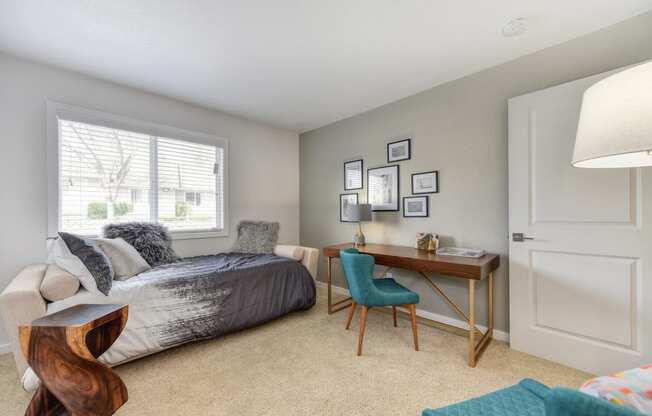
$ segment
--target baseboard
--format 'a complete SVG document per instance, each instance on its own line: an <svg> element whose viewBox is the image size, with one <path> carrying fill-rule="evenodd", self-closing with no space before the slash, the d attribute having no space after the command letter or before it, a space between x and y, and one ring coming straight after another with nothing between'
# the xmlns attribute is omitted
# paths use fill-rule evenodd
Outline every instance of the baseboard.
<svg viewBox="0 0 652 416"><path fill-rule="evenodd" d="M8 343L4 344L0 344L0 354L6 354L11 352L10 344Z"/></svg>
<svg viewBox="0 0 652 416"><path fill-rule="evenodd" d="M463 329L468 329L468 324L465 322L448 316L435 313L428 311L417 309L417 316L424 318L444 323L451 326ZM500 341L509 342L509 334L510 333L494 329L494 339ZM332 286L332 292L342 295L349 296L349 291L345 288L333 285ZM326 283L318 281L317 286L321 288L327 288ZM486 326L477 325L478 329L483 331L487 330Z"/></svg>

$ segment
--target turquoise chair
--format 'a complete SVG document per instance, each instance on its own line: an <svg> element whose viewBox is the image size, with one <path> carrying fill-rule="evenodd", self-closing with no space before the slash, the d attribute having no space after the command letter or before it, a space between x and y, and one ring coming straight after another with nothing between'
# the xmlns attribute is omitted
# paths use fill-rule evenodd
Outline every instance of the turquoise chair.
<svg viewBox="0 0 652 416"><path fill-rule="evenodd" d="M396 306L400 306L409 310L411 317L415 351L418 351L418 341L416 317L416 305L419 301L418 294L409 290L390 278L373 279L374 258L366 254L360 254L356 248L340 250L340 258L346 280L353 300L346 326L348 331L357 306L362 305L360 317L360 327L357 356L361 355L367 315L370 307L383 307L392 306L394 326L397 326Z"/></svg>
<svg viewBox="0 0 652 416"><path fill-rule="evenodd" d="M438 409L427 409L423 411L422 416L641 416L642 414L629 408L611 403L606 400L593 397L576 390L564 388L550 388L536 381L529 379L524 379L516 385L479 397Z"/></svg>

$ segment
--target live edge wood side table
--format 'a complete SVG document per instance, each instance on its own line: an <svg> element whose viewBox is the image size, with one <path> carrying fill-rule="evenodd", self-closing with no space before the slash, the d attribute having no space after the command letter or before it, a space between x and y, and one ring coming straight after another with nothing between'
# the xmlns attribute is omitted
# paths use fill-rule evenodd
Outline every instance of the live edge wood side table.
<svg viewBox="0 0 652 416"><path fill-rule="evenodd" d="M128 400L127 388L120 378L106 365L95 360L114 343L126 325L128 316L128 306L109 304L82 304L51 314L19 327L19 333L22 351L31 367L41 380L41 384L33 397L25 414L27 416L47 415L52 416L65 415L76 416L89 415L100 416L111 415Z"/></svg>
<svg viewBox="0 0 652 416"><path fill-rule="evenodd" d="M419 319L434 326L462 333L468 337L468 363L469 367L475 367L480 357L493 337L493 272L499 267L500 261L499 255L487 254L479 258L471 258L448 256L443 256L410 247L379 244L368 244L356 248L362 253L372 255L375 259L375 264L387 266L388 271L392 268L400 268L414 271L424 278L434 292L438 294L460 317L464 321L468 323L468 330L462 330L444 323L424 318ZM464 279L468 282L468 315L426 273L436 273L440 275ZM332 258L339 258L339 250L355 247L349 243L326 246L323 251L328 263L327 285L328 293L328 313L332 314L351 306L351 297L332 303ZM475 292L476 282L486 280L488 287L487 293L488 321L487 330L483 333L476 326L476 314L475 310L476 300ZM477 343L476 336L480 336Z"/></svg>

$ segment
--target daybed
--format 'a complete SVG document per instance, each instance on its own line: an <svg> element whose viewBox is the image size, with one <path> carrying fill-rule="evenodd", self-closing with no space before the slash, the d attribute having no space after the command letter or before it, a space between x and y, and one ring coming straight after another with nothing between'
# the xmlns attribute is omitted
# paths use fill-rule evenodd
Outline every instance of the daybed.
<svg viewBox="0 0 652 416"><path fill-rule="evenodd" d="M18 372L25 388L33 388L30 377L24 377L28 367L21 353L18 337L18 325L71 306L83 303L116 303L129 304L129 318L124 332L100 360L113 366L191 341L215 337L264 323L296 310L307 309L314 305L316 298L314 278L316 274L319 251L309 247L296 250L291 246L276 246L283 253L303 252L301 259L271 255L259 255L231 253L186 258L178 262L156 267L125 281L115 281L108 296L81 289L71 297L49 303L41 296L40 287L48 265L30 265L20 272L0 295L0 311L7 331Z"/></svg>

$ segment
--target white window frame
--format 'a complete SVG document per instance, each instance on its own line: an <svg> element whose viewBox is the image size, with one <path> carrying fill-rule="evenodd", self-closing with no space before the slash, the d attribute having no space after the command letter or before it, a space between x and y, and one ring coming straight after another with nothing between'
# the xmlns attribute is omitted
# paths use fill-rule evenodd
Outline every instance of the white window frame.
<svg viewBox="0 0 652 416"><path fill-rule="evenodd" d="M61 199L59 193L60 174L59 167L60 162L59 143L59 119L96 125L111 128L124 130L153 136L174 139L219 147L223 150L223 198L222 202L223 224L222 230L217 228L197 230L170 230L170 234L173 239L186 239L224 237L228 237L229 223L228 171L229 161L229 143L227 139L204 133L182 129L165 125L138 120L101 111L93 110L52 101L47 101L47 158L48 218L48 236L53 237L60 231L60 221ZM156 196L155 188L150 190L154 198L151 206L154 211L158 210L158 202ZM150 157L150 164L157 163L155 148L157 141L152 139L153 153L154 157ZM152 178L151 182L154 187L159 178ZM220 208L216 203L216 217ZM154 218L158 218L155 212L150 212Z"/></svg>

